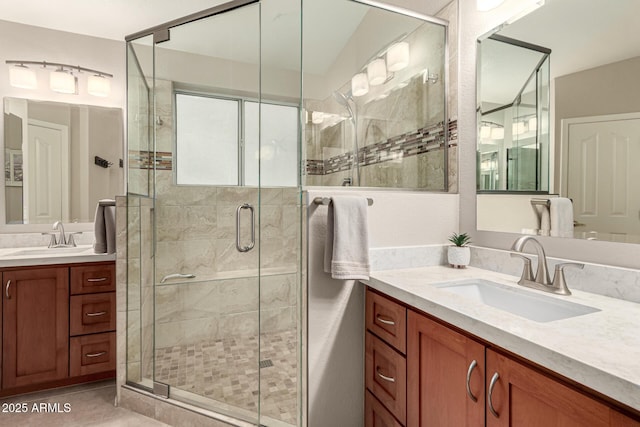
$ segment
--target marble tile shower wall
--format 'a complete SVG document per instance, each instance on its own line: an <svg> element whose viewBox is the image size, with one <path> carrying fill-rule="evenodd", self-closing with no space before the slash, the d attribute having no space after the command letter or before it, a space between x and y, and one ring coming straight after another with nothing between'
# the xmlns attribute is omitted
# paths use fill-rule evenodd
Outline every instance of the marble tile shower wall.
<svg viewBox="0 0 640 427"><path fill-rule="evenodd" d="M159 119L156 129L155 184L156 203L154 215L156 223L155 270L155 346L159 348L233 336L255 336L259 330L269 332L296 328L299 254L299 197L297 188L264 188L259 192L254 188L191 186L175 185L171 164L173 141L172 82L156 80L156 111ZM240 254L235 248L236 228L236 208L243 203L258 204L258 196L261 201L256 220L260 228L256 236L256 249ZM140 341L140 348L128 348L146 362L151 352L146 352L151 330L144 327L154 319L146 319L147 291L144 284L141 288L141 312L130 316L130 327L134 333L141 330L141 336L129 340L131 346ZM143 170L152 167L152 156L142 151L130 154L131 165ZM163 277L174 273L191 273L197 276L192 280L160 282ZM243 215L241 228L248 239L250 227L248 215ZM129 269L135 269L136 259L133 255ZM262 277L258 281L258 265ZM129 224L135 228L141 224ZM141 366L152 366L145 362Z"/></svg>

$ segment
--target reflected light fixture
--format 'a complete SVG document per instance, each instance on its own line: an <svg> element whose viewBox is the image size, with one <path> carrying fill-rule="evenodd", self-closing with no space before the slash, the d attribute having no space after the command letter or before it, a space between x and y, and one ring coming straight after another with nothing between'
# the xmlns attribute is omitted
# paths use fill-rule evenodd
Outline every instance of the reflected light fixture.
<svg viewBox="0 0 640 427"><path fill-rule="evenodd" d="M112 74L75 65L42 61L5 60L5 64L11 65L9 71L10 83L13 87L29 89L37 89L37 76L35 70L26 66L29 65L35 65L42 66L43 70L49 67L55 68L49 74L49 83L50 89L56 92L68 94L78 94L78 75L84 72L91 73L87 79L87 92L92 95L96 96L105 97L110 94Z"/></svg>
<svg viewBox="0 0 640 427"><path fill-rule="evenodd" d="M324 118L324 112L314 111L312 113L312 123L315 124L320 124L323 122Z"/></svg>
<svg viewBox="0 0 640 427"><path fill-rule="evenodd" d="M512 133L515 135L520 135L526 133L527 129L526 128L526 122L522 121L518 121L513 123L512 128Z"/></svg>
<svg viewBox="0 0 640 427"><path fill-rule="evenodd" d="M410 59L409 46L408 42L399 42L392 45L387 52L386 57L386 63L387 69L391 72L399 71L407 67L409 64Z"/></svg>
<svg viewBox="0 0 640 427"><path fill-rule="evenodd" d="M351 82L352 95L355 97L363 96L369 92L369 84L367 76L365 73L358 73L352 77Z"/></svg>
<svg viewBox="0 0 640 427"><path fill-rule="evenodd" d="M477 10L483 12L489 11L501 5L504 1L505 0L477 0L476 2Z"/></svg>
<svg viewBox="0 0 640 427"><path fill-rule="evenodd" d="M110 86L110 80L100 74L96 74L88 77L87 82L87 92L92 95L102 97L107 97L110 93L111 84Z"/></svg>
<svg viewBox="0 0 640 427"><path fill-rule="evenodd" d="M32 89L37 89L37 81L35 71L31 69L23 64L15 64L15 66L10 68L9 71L10 85L17 88Z"/></svg>
<svg viewBox="0 0 640 427"><path fill-rule="evenodd" d="M504 139L504 128L502 127L495 127L491 129L491 136L490 134L491 139L496 140L500 140Z"/></svg>
<svg viewBox="0 0 640 427"><path fill-rule="evenodd" d="M491 126L486 125L482 125L480 129L480 136L482 139L486 139L490 138L491 134L491 130L492 130Z"/></svg>
<svg viewBox="0 0 640 427"><path fill-rule="evenodd" d="M376 86L384 83L387 77L387 72L385 63L385 59L379 58L372 61L367 67L367 76L369 85Z"/></svg>
<svg viewBox="0 0 640 427"><path fill-rule="evenodd" d="M69 71L65 70L60 66L58 69L50 72L49 79L50 85L50 89L56 92L68 94L77 93L77 85L75 76Z"/></svg>
<svg viewBox="0 0 640 427"><path fill-rule="evenodd" d="M528 130L531 131L536 131L537 129L537 118L535 117L533 117L528 120Z"/></svg>

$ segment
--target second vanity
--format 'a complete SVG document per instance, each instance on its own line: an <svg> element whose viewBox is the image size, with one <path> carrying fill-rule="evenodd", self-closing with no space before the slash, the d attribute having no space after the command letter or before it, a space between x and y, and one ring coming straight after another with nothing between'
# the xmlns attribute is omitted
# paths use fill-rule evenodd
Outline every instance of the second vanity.
<svg viewBox="0 0 640 427"><path fill-rule="evenodd" d="M373 272L367 284L366 301L365 379L366 425L410 426L431 425L529 425L535 419L545 425L565 425L640 426L640 321L639 304L574 290L572 296L557 296L518 287L516 277L471 267L461 270L439 266ZM561 305L567 302L588 308L586 313L556 320L536 321L489 306L475 299L452 292L441 284L462 283L471 279L487 280L516 291L534 295L539 294Z"/></svg>
<svg viewBox="0 0 640 427"><path fill-rule="evenodd" d="M0 249L0 275L2 279L2 303L0 307L0 340L2 344L0 397L49 388L114 377L116 361L115 311L115 255L95 254L89 245L77 247L57 249L41 248Z"/></svg>

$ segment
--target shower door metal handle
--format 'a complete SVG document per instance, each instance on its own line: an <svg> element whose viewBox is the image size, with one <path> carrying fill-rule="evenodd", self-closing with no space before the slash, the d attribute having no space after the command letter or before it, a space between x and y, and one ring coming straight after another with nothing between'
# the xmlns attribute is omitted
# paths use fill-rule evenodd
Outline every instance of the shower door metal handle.
<svg viewBox="0 0 640 427"><path fill-rule="evenodd" d="M236 247L239 252L247 252L254 248L255 244L255 218L254 207L247 203L244 204L237 207L236 214ZM241 211L245 209L249 209L251 216L251 240L250 244L246 246L242 246L240 241L241 237Z"/></svg>

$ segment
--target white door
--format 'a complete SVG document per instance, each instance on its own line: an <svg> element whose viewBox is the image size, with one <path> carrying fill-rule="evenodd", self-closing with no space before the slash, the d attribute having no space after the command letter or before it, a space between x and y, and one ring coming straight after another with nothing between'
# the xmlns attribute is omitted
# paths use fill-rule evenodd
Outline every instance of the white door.
<svg viewBox="0 0 640 427"><path fill-rule="evenodd" d="M46 223L69 219L69 148L68 127L62 125L34 120L29 120L27 134L24 171L25 178L24 187L24 223Z"/></svg>
<svg viewBox="0 0 640 427"><path fill-rule="evenodd" d="M637 186L640 181L640 168L636 161L640 156L640 115L627 115L573 119L565 121L563 134L566 138L565 160L566 195L573 200L574 210L574 219L578 224L575 231L606 233L618 241L626 241L626 235L640 235L640 193Z"/></svg>

